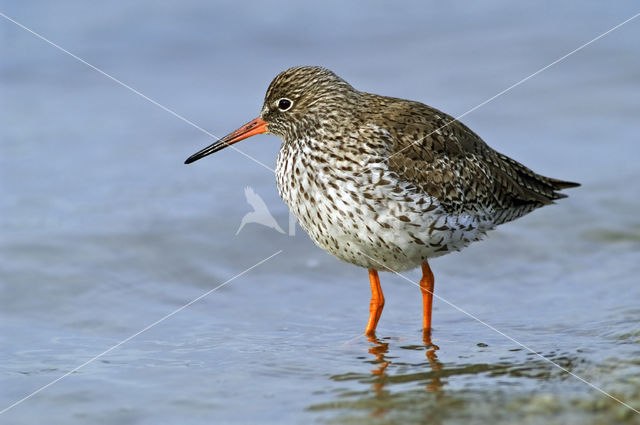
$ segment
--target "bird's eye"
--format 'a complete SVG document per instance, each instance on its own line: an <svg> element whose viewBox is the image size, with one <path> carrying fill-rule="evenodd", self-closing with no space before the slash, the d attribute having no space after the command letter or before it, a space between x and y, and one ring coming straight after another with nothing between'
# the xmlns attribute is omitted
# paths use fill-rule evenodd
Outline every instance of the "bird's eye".
<svg viewBox="0 0 640 425"><path fill-rule="evenodd" d="M277 107L282 111L286 111L290 109L292 105L292 101L286 98L282 98L277 101Z"/></svg>

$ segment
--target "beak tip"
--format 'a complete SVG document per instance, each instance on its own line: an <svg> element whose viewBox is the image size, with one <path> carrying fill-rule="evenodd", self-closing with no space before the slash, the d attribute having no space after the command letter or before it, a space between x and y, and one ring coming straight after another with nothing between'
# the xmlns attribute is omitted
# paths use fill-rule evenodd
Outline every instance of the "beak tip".
<svg viewBox="0 0 640 425"><path fill-rule="evenodd" d="M239 141L247 138L256 134L267 133L267 123L260 117L258 117L223 138L218 140L209 146L192 155L185 160L184 164L189 164L198 160L208 155L223 149Z"/></svg>

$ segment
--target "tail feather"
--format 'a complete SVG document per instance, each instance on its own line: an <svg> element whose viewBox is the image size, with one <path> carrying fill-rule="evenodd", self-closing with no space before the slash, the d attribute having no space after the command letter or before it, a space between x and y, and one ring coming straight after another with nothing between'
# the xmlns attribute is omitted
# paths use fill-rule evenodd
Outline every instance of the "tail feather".
<svg viewBox="0 0 640 425"><path fill-rule="evenodd" d="M559 179L549 178L547 177L548 182L550 183L554 190L559 190L568 188L572 188L581 186L580 183L573 182L560 180Z"/></svg>
<svg viewBox="0 0 640 425"><path fill-rule="evenodd" d="M553 200L567 197L568 196L557 192L558 190L580 186L578 183L561 180L544 176L536 173L522 164L505 155L496 152L500 161L499 165L502 171L506 173L516 183L515 187L521 189L520 199L516 199L515 202L525 204L532 202L539 203L543 205L553 203Z"/></svg>

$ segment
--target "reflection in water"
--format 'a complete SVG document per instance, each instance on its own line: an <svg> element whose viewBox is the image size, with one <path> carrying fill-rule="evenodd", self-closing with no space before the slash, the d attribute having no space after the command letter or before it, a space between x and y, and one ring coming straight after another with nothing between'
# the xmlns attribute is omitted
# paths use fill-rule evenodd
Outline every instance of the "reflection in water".
<svg viewBox="0 0 640 425"><path fill-rule="evenodd" d="M443 366L441 362L437 358L436 352L440 348L438 346L432 343L431 336L431 330L423 330L423 341L426 351L426 356L429 362L432 371L435 372L441 371ZM435 373L431 381L427 383L426 389L430 391L437 391L444 385L441 381L439 373Z"/></svg>
<svg viewBox="0 0 640 425"><path fill-rule="evenodd" d="M372 344L368 352L374 356L374 360L366 360L377 366L371 372L373 376L372 386L375 399L379 401L390 399L390 392L384 388L389 382L387 374L387 369L392 362L387 355L389 351L389 343L373 335L368 337L368 341ZM436 352L440 348L432 342L430 329L423 331L423 342L426 356L430 369L431 378L427 379L426 386L426 391L437 393L443 385L438 371L442 370L443 364L438 360ZM383 417L387 411L387 403L374 403L375 407L371 414L372 417Z"/></svg>
<svg viewBox="0 0 640 425"><path fill-rule="evenodd" d="M372 374L378 378L373 380L373 388L376 398L379 399L388 398L388 392L384 390L386 373L384 372L391 362L385 356L388 352L389 343L385 342L373 336L368 336L368 339L372 346L368 351L375 356L375 360L372 361L377 367L371 370ZM370 415L374 417L384 416L386 409L384 404L380 404Z"/></svg>
<svg viewBox="0 0 640 425"><path fill-rule="evenodd" d="M460 347L455 344L440 347L434 343L431 332L424 332L420 344L402 344L402 339L369 337L364 349L369 353L364 357L357 357L358 361L364 362L365 368L355 366L358 371L343 373L331 376L331 380L345 384L326 401L310 405L307 409L317 411L330 410L340 412L331 423L368 424L406 423L418 421L422 423L437 424L458 417L464 422L468 418L464 416L473 410L474 416L486 417L489 423L496 413L486 402L487 392L492 393L496 398L525 405L532 409L547 409L546 404L550 402L543 392L537 401L531 397L530 391L541 388L541 382L557 381L568 376L561 369L518 347L493 347L481 342ZM585 361L571 353L551 351L540 353L570 372ZM509 384L510 392L492 391ZM514 414L514 423L520 413L517 408ZM443 363L437 356L449 359Z"/></svg>

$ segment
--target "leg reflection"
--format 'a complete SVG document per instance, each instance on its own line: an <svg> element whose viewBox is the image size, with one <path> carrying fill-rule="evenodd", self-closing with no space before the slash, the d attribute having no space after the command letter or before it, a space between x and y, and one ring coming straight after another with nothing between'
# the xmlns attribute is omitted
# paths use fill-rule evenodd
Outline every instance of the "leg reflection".
<svg viewBox="0 0 640 425"><path fill-rule="evenodd" d="M431 372L436 372L434 377L429 382L426 387L427 391L436 392L444 385L438 375L438 371L442 370L443 366L441 362L437 359L436 351L440 349L437 345L433 344L431 337L431 329L423 329L423 341L426 351L426 356L430 364Z"/></svg>
<svg viewBox="0 0 640 425"><path fill-rule="evenodd" d="M389 343L384 342L381 340L376 338L374 334L367 337L372 346L368 351L372 354L377 358L374 362L376 368L371 370L374 376L385 377L385 370L391 362L387 360L385 356L388 352Z"/></svg>
<svg viewBox="0 0 640 425"><path fill-rule="evenodd" d="M370 371L376 378L373 383L373 388L376 396L379 400L389 393L384 390L385 385L386 369L391 362L386 359L386 354L388 353L389 343L383 341L375 337L375 333L368 336L368 340L372 345L368 352L376 357L373 363L377 366ZM384 403L380 403L375 410L371 412L371 417L379 417L385 415L387 410Z"/></svg>
<svg viewBox="0 0 640 425"><path fill-rule="evenodd" d="M375 367L370 371L373 376L372 385L373 392L375 395L375 408L369 413L373 417L378 417L385 416L393 405L391 397L391 392L385 388L387 384L393 384L393 382L408 382L402 375L394 376L389 376L389 371L388 367L392 363L389 359L389 342L377 338L374 333L368 336L368 340L371 345L368 352L374 356L374 360L369 360ZM432 342L431 329L423 330L423 342L429 370L425 371L423 361L413 366L421 370L416 373L411 373L406 377L417 376L415 377L424 383L426 379L426 390L431 393L438 399L444 395L440 390L444 385L441 379L440 372L443 368L443 364L439 361L436 353L440 348Z"/></svg>

